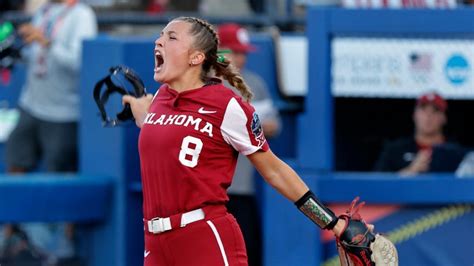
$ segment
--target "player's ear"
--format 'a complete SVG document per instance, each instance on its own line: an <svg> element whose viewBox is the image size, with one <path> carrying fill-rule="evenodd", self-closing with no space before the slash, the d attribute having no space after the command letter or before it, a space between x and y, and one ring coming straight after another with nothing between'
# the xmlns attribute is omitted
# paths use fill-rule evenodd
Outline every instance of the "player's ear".
<svg viewBox="0 0 474 266"><path fill-rule="evenodd" d="M203 52L199 51L194 51L190 54L189 61L189 65L198 65L203 63L205 59L205 54Z"/></svg>

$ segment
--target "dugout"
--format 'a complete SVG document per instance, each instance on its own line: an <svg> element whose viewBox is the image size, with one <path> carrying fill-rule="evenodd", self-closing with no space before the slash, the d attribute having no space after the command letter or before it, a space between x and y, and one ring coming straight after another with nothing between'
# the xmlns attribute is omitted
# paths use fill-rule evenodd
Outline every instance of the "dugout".
<svg viewBox="0 0 474 266"><path fill-rule="evenodd" d="M339 171L353 171L357 172L372 171L383 145L387 141L396 139L400 137L409 137L413 135L414 127L412 117L416 99L376 98L348 97L334 97L334 141L335 145L334 160L334 170ZM467 122L470 117L474 117L474 106L472 100L448 99L448 122L445 131L447 138L455 141L467 148L474 148L474 125Z"/></svg>

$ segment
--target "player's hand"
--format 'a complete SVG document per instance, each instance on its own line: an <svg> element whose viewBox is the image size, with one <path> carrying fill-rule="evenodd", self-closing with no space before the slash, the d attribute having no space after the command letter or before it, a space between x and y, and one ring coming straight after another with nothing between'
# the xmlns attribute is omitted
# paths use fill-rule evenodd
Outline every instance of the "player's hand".
<svg viewBox="0 0 474 266"><path fill-rule="evenodd" d="M432 151L430 150L422 150L417 153L417 154L415 158L411 163L410 165L400 171L400 174L405 175L413 175L419 173L426 172L429 170L429 166L431 162L432 156Z"/></svg>
<svg viewBox="0 0 474 266"><path fill-rule="evenodd" d="M41 29L36 27L29 23L25 24L23 24L20 26L18 31L20 35L25 43L29 44L33 42L38 42L41 46L45 47L49 46L50 42L50 40L44 35L42 30Z"/></svg>
<svg viewBox="0 0 474 266"><path fill-rule="evenodd" d="M389 239L374 232L374 226L365 222L359 212L360 208L366 203L364 202L358 203L359 197L356 197L352 202L350 208L346 213L339 216L339 220L336 226L333 230L336 235L336 242L339 254L340 262L341 266L374 266L378 265L391 266L398 266L398 253L395 246ZM340 229L334 230L339 224L342 219L344 222L341 232Z"/></svg>
<svg viewBox="0 0 474 266"><path fill-rule="evenodd" d="M339 219L337 223L333 229L332 230L335 235L336 236L340 236L346 227L347 222L343 219ZM374 230L374 225L372 224L367 224L367 226L370 232L373 232Z"/></svg>
<svg viewBox="0 0 474 266"><path fill-rule="evenodd" d="M153 99L153 95L152 94L148 94L139 98L129 95L124 95L122 98L122 105L129 104L137 126L141 128L145 119L145 118Z"/></svg>
<svg viewBox="0 0 474 266"><path fill-rule="evenodd" d="M346 221L342 219L339 219L338 221L332 230L335 235L336 236L340 236L342 233L346 226Z"/></svg>

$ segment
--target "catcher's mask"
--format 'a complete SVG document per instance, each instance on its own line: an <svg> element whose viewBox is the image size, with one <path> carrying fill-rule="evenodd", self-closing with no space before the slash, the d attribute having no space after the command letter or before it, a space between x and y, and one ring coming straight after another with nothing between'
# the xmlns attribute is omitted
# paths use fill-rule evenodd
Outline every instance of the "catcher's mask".
<svg viewBox="0 0 474 266"><path fill-rule="evenodd" d="M23 41L18 36L12 23L8 22L0 23L0 69L9 69L13 68L14 64L21 58L21 50L24 45Z"/></svg>
<svg viewBox="0 0 474 266"><path fill-rule="evenodd" d="M105 106L109 98L112 93L118 93L121 95L130 95L138 98L146 94L146 89L143 82L133 70L125 66L116 66L109 69L110 74L96 83L93 93L94 99L99 109L101 118L103 122L103 127L113 127L125 121L134 119L129 104L125 105L122 111L116 114L116 118L112 118L107 115ZM130 83L133 90L129 89L130 86L126 86L123 81Z"/></svg>

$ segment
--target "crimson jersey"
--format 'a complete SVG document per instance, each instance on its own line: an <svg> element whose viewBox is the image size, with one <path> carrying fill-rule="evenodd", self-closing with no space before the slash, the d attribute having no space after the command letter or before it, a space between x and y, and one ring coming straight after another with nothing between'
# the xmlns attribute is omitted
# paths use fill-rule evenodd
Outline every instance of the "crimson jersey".
<svg viewBox="0 0 474 266"><path fill-rule="evenodd" d="M199 208L208 204L223 204L228 200L226 189L230 186L239 152L245 155L251 154L259 150L267 151L269 147L264 135L257 115L253 107L244 101L231 90L218 83L179 93L165 85L161 86L154 98L141 130L139 138L139 148L143 189L144 218L165 217Z"/></svg>

